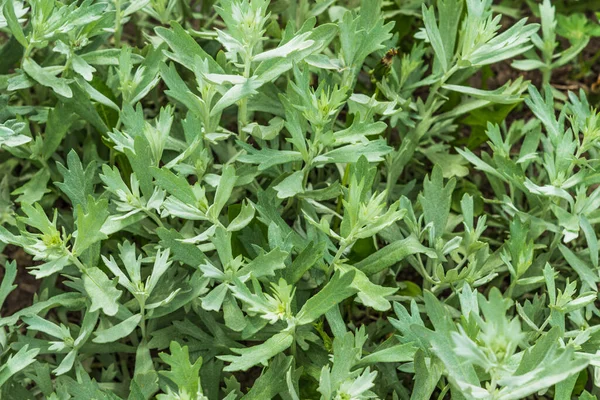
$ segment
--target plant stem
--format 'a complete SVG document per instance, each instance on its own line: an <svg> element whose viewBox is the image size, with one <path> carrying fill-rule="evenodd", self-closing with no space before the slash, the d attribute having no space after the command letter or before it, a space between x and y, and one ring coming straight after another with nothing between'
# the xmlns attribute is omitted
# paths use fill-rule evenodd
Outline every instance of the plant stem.
<svg viewBox="0 0 600 400"><path fill-rule="evenodd" d="M241 141L246 142L246 134L242 129L248 124L247 97L245 97L240 100L239 104L238 113L238 134ZM249 79L250 75L251 62L252 58L252 49L248 49L244 62L244 70L243 74L244 78Z"/></svg>
<svg viewBox="0 0 600 400"><path fill-rule="evenodd" d="M157 216L152 212L150 210L144 209L145 214L151 218L159 227L164 228L164 225L158 216Z"/></svg>

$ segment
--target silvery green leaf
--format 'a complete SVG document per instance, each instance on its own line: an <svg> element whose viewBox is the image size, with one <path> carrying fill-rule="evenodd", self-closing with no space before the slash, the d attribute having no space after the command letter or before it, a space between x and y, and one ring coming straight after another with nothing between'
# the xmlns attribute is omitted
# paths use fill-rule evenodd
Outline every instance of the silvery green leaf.
<svg viewBox="0 0 600 400"><path fill-rule="evenodd" d="M58 78L52 73L38 65L35 61L30 58L25 58L23 61L23 69L29 76L40 84L44 86L52 88L56 93L67 98L72 98L73 93L66 79Z"/></svg>
<svg viewBox="0 0 600 400"><path fill-rule="evenodd" d="M600 276L598 275L598 271L594 271L594 269L588 265L569 249L561 244L559 244L559 249L565 258L568 263L575 271L584 282L592 289L597 290L597 286L596 283L600 281Z"/></svg>
<svg viewBox="0 0 600 400"><path fill-rule="evenodd" d="M203 361L202 357L198 357L193 363L190 361L189 350L188 346L182 346L175 341L171 341L169 348L170 354L164 353L159 354L161 359L170 366L170 371L161 371L161 374L168 378L176 384L179 390L188 393L193 393L201 399L205 398L202 394L202 389L200 386L199 372Z"/></svg>
<svg viewBox="0 0 600 400"><path fill-rule="evenodd" d="M0 305L3 305L8 295L18 286L13 283L17 274L17 265L15 260L8 262L4 265L5 270L4 271L5 275L0 285Z"/></svg>
<svg viewBox="0 0 600 400"><path fill-rule="evenodd" d="M93 73L96 72L96 69L87 63L84 59L76 54L72 56L72 64L74 71L80 74L86 81L91 81L93 77Z"/></svg>
<svg viewBox="0 0 600 400"><path fill-rule="evenodd" d="M266 276L271 276L275 275L275 271L286 267L284 263L285 259L288 257L289 253L278 248L276 248L267 253L261 254L237 271L237 276L244 280L251 276L255 278L258 278Z"/></svg>
<svg viewBox="0 0 600 400"><path fill-rule="evenodd" d="M50 276L58 272L62 271L64 267L71 264L71 262L68 256L62 256L64 257L57 258L53 260L48 261L40 265L35 266L30 273L36 277L36 279L39 279Z"/></svg>
<svg viewBox="0 0 600 400"><path fill-rule="evenodd" d="M83 276L83 283L86 291L92 302L90 311L93 312L101 309L106 315L112 316L116 314L118 310L118 304L117 302L122 293L122 292L115 288L116 282L109 279L103 271L96 267L87 269Z"/></svg>
<svg viewBox="0 0 600 400"><path fill-rule="evenodd" d="M281 182L273 187L277 192L277 197L281 199L292 197L304 191L303 185L304 173L303 171L296 171L282 180Z"/></svg>
<svg viewBox="0 0 600 400"><path fill-rule="evenodd" d="M39 354L39 349L33 349L29 350L29 345L25 345L14 354L10 355L0 368L0 386L4 385L11 377L28 366L35 362L35 357Z"/></svg>
<svg viewBox="0 0 600 400"><path fill-rule="evenodd" d="M164 53L171 59L187 68L192 68L195 64L195 57L200 57L201 60L207 60L211 72L220 73L224 72L221 66L211 57L210 57L185 29L175 21L171 21L171 30L163 27L156 27L155 31L158 36L168 44L172 51Z"/></svg>
<svg viewBox="0 0 600 400"><path fill-rule="evenodd" d="M109 214L107 210L108 204L106 200L95 201L90 195L87 201L87 213L80 204L77 207L77 226L76 237L72 252L77 255L81 255L88 247L97 242L107 238L107 236L101 230Z"/></svg>
<svg viewBox="0 0 600 400"><path fill-rule="evenodd" d="M239 162L257 164L259 169L260 170L264 170L276 165L296 161L301 161L302 157L301 153L296 151L279 151L268 148L264 148L260 150L249 148L247 148L247 153L238 157Z"/></svg>
<svg viewBox="0 0 600 400"><path fill-rule="evenodd" d="M312 18L306 21L298 33L300 36L309 32L308 41L314 42L310 46L297 49L284 57L271 58L263 61L258 65L254 73L258 77L265 82L269 82L273 81L284 73L292 68L294 64L298 64L308 56L318 54L326 49L329 44L335 37L338 32L338 28L336 24L331 23L314 26L316 20Z"/></svg>
<svg viewBox="0 0 600 400"><path fill-rule="evenodd" d="M337 131L334 134L336 144L361 143L365 144L369 142L368 136L378 135L384 131L388 126L384 123L379 121L374 123L362 122L358 119L355 119L350 127L343 130Z"/></svg>
<svg viewBox="0 0 600 400"><path fill-rule="evenodd" d="M342 274L341 271L336 271L330 280L324 288L306 302L296 316L298 325L304 325L312 322L332 308L342 300L356 293L356 289L351 286L353 280L355 275L354 271L350 271Z"/></svg>
<svg viewBox="0 0 600 400"><path fill-rule="evenodd" d="M483 90L465 86L447 84L443 85L444 88L453 91L469 95L475 98L486 100L498 104L512 104L521 102L524 99L520 96L526 89L528 85L523 83L522 77L513 82L509 82L496 90Z"/></svg>
<svg viewBox="0 0 600 400"><path fill-rule="evenodd" d="M289 332L284 331L274 335L262 344L241 349L231 349L234 353L238 354L237 356L231 355L218 356L219 359L231 363L224 368L225 371L245 371L258 364L264 364L272 357L290 347L293 342L293 335Z"/></svg>
<svg viewBox="0 0 600 400"><path fill-rule="evenodd" d="M580 224L581 228L584 233L589 250L590 256L591 261L594 268L598 268L598 241L597 236L594 231L592 226L589 221L585 216L581 215L580 218Z"/></svg>
<svg viewBox="0 0 600 400"><path fill-rule="evenodd" d="M263 140L271 140L275 138L280 132L283 127L284 127L285 121L279 117L275 117L269 121L269 125L266 126L255 123L251 123L244 127L243 130L248 133L257 138Z"/></svg>
<svg viewBox="0 0 600 400"><path fill-rule="evenodd" d="M327 152L314 158L314 162L321 165L329 163L340 163L357 162L361 156L365 156L369 162L377 162L382 161L384 156L392 151L392 148L387 145L384 140L379 139L367 142L366 144L350 144Z"/></svg>
<svg viewBox="0 0 600 400"><path fill-rule="evenodd" d="M12 123L9 121L0 125L0 147L4 146L7 147L16 147L28 143L32 140L30 136L23 135L19 133L23 128L20 123Z"/></svg>
<svg viewBox="0 0 600 400"><path fill-rule="evenodd" d="M339 269L345 272L354 271L355 275L351 285L357 292L357 298L361 303L378 311L385 311L391 308L391 304L386 298L386 296L392 296L397 290L397 288L386 287L372 283L366 275L361 271L349 266L342 265Z"/></svg>
<svg viewBox="0 0 600 400"><path fill-rule="evenodd" d="M427 8L424 3L422 6L422 13L428 40L431 44L434 50L436 56L436 60L440 63L444 72L448 71L448 57L445 50L442 37L436 21L434 9L433 7Z"/></svg>
<svg viewBox="0 0 600 400"><path fill-rule="evenodd" d="M153 267L152 272L146 283L145 288L148 295L150 295L153 291L161 278L165 273L170 266L171 266L172 262L168 261L170 253L170 249L167 249L162 251L158 250L155 256L155 261Z"/></svg>
<svg viewBox="0 0 600 400"><path fill-rule="evenodd" d="M2 13L0 13L0 28L8 27L13 35L23 47L27 47L28 42L24 34L23 29L20 24L25 20L21 18L26 14L28 10L21 1L5 1L3 5Z"/></svg>
<svg viewBox="0 0 600 400"><path fill-rule="evenodd" d="M360 364L386 363L393 362L391 363L406 362L414 360L415 353L417 349L410 343L400 344L385 348L370 354L364 357L360 360Z"/></svg>
<svg viewBox="0 0 600 400"><path fill-rule="evenodd" d="M306 32L294 37L291 40L284 44L274 49L266 51L254 56L252 60L255 62L265 61L274 58L280 58L287 57L291 53L309 48L314 44L314 40L307 40L311 36L311 32Z"/></svg>
<svg viewBox="0 0 600 400"><path fill-rule="evenodd" d="M85 170L75 150L71 150L67 157L67 167L58 162L57 166L59 171L63 178L63 182L59 182L55 183L70 199L74 207L81 206L83 211L87 211L88 203L88 196L92 195L93 191L93 180L96 166L93 162L87 165Z"/></svg>
<svg viewBox="0 0 600 400"><path fill-rule="evenodd" d="M445 231L450 209L451 196L456 184L455 179L450 179L444 187L443 182L443 177L442 168L437 164L433 169L431 176L426 178L423 187L423 193L419 195L419 201L423 208L424 212L425 222L433 224L435 235L439 238Z"/></svg>
<svg viewBox="0 0 600 400"><path fill-rule="evenodd" d="M242 205L239 214L231 221L227 227L227 231L238 231L242 229L248 225L253 219L255 214L255 208L251 202L246 201Z"/></svg>
<svg viewBox="0 0 600 400"><path fill-rule="evenodd" d="M65 338L70 337L70 332L68 328L63 325L59 326L36 315L33 315L28 317L23 317L22 320L28 325L29 329L42 332L60 340L67 339Z"/></svg>
<svg viewBox="0 0 600 400"><path fill-rule="evenodd" d="M213 205L208 210L207 214L215 220L217 219L221 211L230 197L237 179L235 168L231 165L226 165L223 169L215 195Z"/></svg>
<svg viewBox="0 0 600 400"><path fill-rule="evenodd" d="M542 195L550 197L550 196L554 197L558 197L567 200L568 204L573 204L573 199L571 195L564 189L549 185L539 186L527 179L524 183L527 188L533 193Z"/></svg>
<svg viewBox="0 0 600 400"><path fill-rule="evenodd" d="M57 368L52 371L57 375L62 375L70 371L73 367L75 360L77 356L77 350L73 349L65 356Z"/></svg>
<svg viewBox="0 0 600 400"><path fill-rule="evenodd" d="M128 16L142 9L151 2L149 1L151 0L134 0L129 3L129 4L122 12L121 14L123 18Z"/></svg>
<svg viewBox="0 0 600 400"><path fill-rule="evenodd" d="M130 334L138 325L141 320L142 316L138 313L127 319L109 328L99 331L95 331L95 337L92 342L99 343L109 343L114 342Z"/></svg>
<svg viewBox="0 0 600 400"><path fill-rule="evenodd" d="M229 88L211 109L210 114L211 116L215 116L226 108L232 105L240 100L251 96L258 93L257 89L261 87L265 82L254 77L247 79L245 79L243 83L236 84Z"/></svg>

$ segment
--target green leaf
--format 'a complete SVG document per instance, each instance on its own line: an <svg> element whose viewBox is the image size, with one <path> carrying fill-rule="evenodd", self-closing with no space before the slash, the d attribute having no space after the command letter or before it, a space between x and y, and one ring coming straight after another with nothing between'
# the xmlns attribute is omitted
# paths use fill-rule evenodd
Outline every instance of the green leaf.
<svg viewBox="0 0 600 400"><path fill-rule="evenodd" d="M343 274L337 270L329 282L325 285L323 289L306 301L298 313L296 317L298 325L304 325L312 322L324 314L331 308L339 304L340 302L356 293L356 289L351 285L355 275L354 270Z"/></svg>
<svg viewBox="0 0 600 400"><path fill-rule="evenodd" d="M156 184L170 194L188 205L195 205L197 201L191 186L184 177L173 174L169 169L152 167L151 172L156 180Z"/></svg>
<svg viewBox="0 0 600 400"><path fill-rule="evenodd" d="M137 178L139 181L142 194L148 199L152 196L154 189L154 185L152 184L153 168L152 153L150 145L147 139L143 136L139 135L134 138L134 153L129 149L125 149L125 153L130 162L132 168L135 173Z"/></svg>
<svg viewBox="0 0 600 400"><path fill-rule="evenodd" d="M29 350L28 345L24 345L15 355L10 355L0 368L0 387L5 383L13 376L28 366L35 362L35 358L39 352L39 349L35 349Z"/></svg>
<svg viewBox="0 0 600 400"><path fill-rule="evenodd" d="M587 218L583 214L580 217L580 224L581 228L584 233L589 250L591 262L593 267L597 269L599 265L598 264L598 257L599 253L598 244L598 240L594 230L591 224Z"/></svg>
<svg viewBox="0 0 600 400"><path fill-rule="evenodd" d="M190 361L188 347L186 346L183 347L175 341L171 341L170 346L170 354L164 353L159 354L160 359L170 366L170 371L160 371L160 373L172 381L180 393L184 391L190 394L196 395L199 391L200 387L200 380L199 375L202 364L202 358L199 356L193 364Z"/></svg>
<svg viewBox="0 0 600 400"><path fill-rule="evenodd" d="M306 38L314 43L311 46L297 50L283 57L272 58L261 62L253 73L261 80L265 82L271 82L293 67L294 64L298 64L303 60L307 59L310 55L317 54L323 51L331 41L335 38L338 31L337 25L332 23L324 24L315 27L316 18L309 18L295 35L302 35L309 32L311 34ZM287 43L295 38L293 35Z"/></svg>
<svg viewBox="0 0 600 400"><path fill-rule="evenodd" d="M216 357L222 360L231 363L224 368L224 371L246 371L250 368L258 364L264 364L271 358L289 348L294 340L291 332L284 331L276 334L261 344L253 347L241 349L233 349L231 350L239 356L228 355Z"/></svg>
<svg viewBox="0 0 600 400"><path fill-rule="evenodd" d="M0 147L10 148L13 147L18 147L24 144L31 142L31 137L21 134L19 134L25 126L25 124L20 122L16 122L15 120L11 120L4 123L0 124ZM9 122L14 122L10 125Z"/></svg>
<svg viewBox="0 0 600 400"><path fill-rule="evenodd" d="M320 260L322 259L327 246L327 242L323 240L318 242L312 241L297 255L290 266L283 271L284 278L289 284L294 284L300 280L304 274Z"/></svg>
<svg viewBox="0 0 600 400"><path fill-rule="evenodd" d="M94 343L109 343L114 342L131 334L138 325L142 318L141 314L136 314L123 321L107 329L95 332L96 337L93 340Z"/></svg>
<svg viewBox="0 0 600 400"><path fill-rule="evenodd" d="M431 258L437 258L435 251L423 246L415 236L409 236L408 238L394 242L371 254L359 262L355 264L355 267L367 275L373 275L397 263L410 255L421 253L425 254Z"/></svg>
<svg viewBox="0 0 600 400"><path fill-rule="evenodd" d="M448 58L444 45L444 41L440 33L436 20L434 9L433 7L427 8L424 3L422 6L422 11L423 19L428 38L436 55L436 59L440 64L444 72L448 71Z"/></svg>
<svg viewBox="0 0 600 400"><path fill-rule="evenodd" d="M64 103L60 102L56 107L50 109L48 115L42 149L43 158L46 160L50 159L61 143L75 118L71 111L66 107Z"/></svg>
<svg viewBox="0 0 600 400"><path fill-rule="evenodd" d="M263 374L255 381L250 390L242 399L245 400L258 400L275 398L280 393L287 393L287 385L285 376L289 371L293 361L293 357L284 357L281 353L269 363L269 366Z"/></svg>
<svg viewBox="0 0 600 400"><path fill-rule="evenodd" d="M0 284L0 306L2 306L7 297L17 286L13 284L17 273L17 265L14 260L4 263L4 275L1 283Z"/></svg>
<svg viewBox="0 0 600 400"><path fill-rule="evenodd" d="M50 171L46 169L41 169L25 184L15 190L10 194L19 196L14 202L33 204L41 200L46 192L48 193L47 185L50 178Z"/></svg>
<svg viewBox="0 0 600 400"><path fill-rule="evenodd" d="M406 362L414 360L415 353L417 349L410 343L406 343L392 346L367 355L360 360L360 364L389 363L395 363Z"/></svg>
<svg viewBox="0 0 600 400"><path fill-rule="evenodd" d="M93 312L101 309L106 315L112 316L116 314L118 310L118 300L122 293L120 290L116 289L116 281L110 280L104 272L97 267L93 267L86 270L83 276L84 287L92 303L89 311Z"/></svg>
<svg viewBox="0 0 600 400"><path fill-rule="evenodd" d="M63 182L55 182L55 185L61 189L70 199L74 210L81 206L83 211L87 211L87 207L88 196L93 195L93 183L96 169L95 162L90 162L84 170L81 162L76 152L72 149L67 156L68 169L60 163L57 163L58 170L64 178Z"/></svg>
<svg viewBox="0 0 600 400"><path fill-rule="evenodd" d="M37 302L30 307L26 307L16 312L12 315L8 317L0 318L0 327L5 326L14 326L20 318L27 315L38 314L52 308L61 307L68 309L80 309L84 307L86 303L86 299L79 293L63 293L53 296L47 300Z"/></svg>
<svg viewBox="0 0 600 400"><path fill-rule="evenodd" d="M99 114L90 99L89 95L78 85L72 85L71 88L73 95L71 98L62 98L61 100L65 105L66 110L70 111L77 114L102 134L108 133L109 129L104 120Z"/></svg>
<svg viewBox="0 0 600 400"><path fill-rule="evenodd" d="M237 179L235 168L231 165L224 166L217 188L213 204L208 210L208 214L215 220L216 220L229 199L230 198Z"/></svg>
<svg viewBox="0 0 600 400"><path fill-rule="evenodd" d="M100 230L108 217L108 203L106 199L95 200L92 196L88 196L87 203L87 211L86 213L81 205L77 205L77 219L76 223L77 227L75 243L73 247L73 254L80 255L93 244L108 237Z"/></svg>
<svg viewBox="0 0 600 400"><path fill-rule="evenodd" d="M443 184L443 172L441 166L437 165L432 170L431 177L427 176L423 184L423 192L418 196L419 201L422 206L426 223L432 223L436 237L440 237L445 233L452 200L452 195L456 182L454 178L449 180L445 187Z"/></svg>
<svg viewBox="0 0 600 400"><path fill-rule="evenodd" d="M255 77L251 78L247 79L242 83L234 85L226 91L223 95L212 108L210 112L210 117L217 115L226 108L245 98L246 98L258 93L257 89L261 87L264 83L264 82Z"/></svg>
<svg viewBox="0 0 600 400"><path fill-rule="evenodd" d="M455 51L456 40L460 21L463 13L463 2L460 0L445 0L437 3L438 13L440 17L439 24L439 28L444 50L448 64L452 61Z"/></svg>
<svg viewBox="0 0 600 400"><path fill-rule="evenodd" d="M409 400L417 400L430 398L443 372L443 366L438 359L431 359L431 363L428 365L425 360L424 352L422 350L418 350L415 355L415 378L414 387Z"/></svg>
<svg viewBox="0 0 600 400"><path fill-rule="evenodd" d="M167 95L181 103L193 113L200 114L205 106L203 101L197 96L189 90L185 82L181 78L177 72L174 65L170 62L169 66L162 64L160 68L160 73L163 80L169 89L165 92Z"/></svg>
<svg viewBox="0 0 600 400"><path fill-rule="evenodd" d="M390 153L393 149L387 145L385 141L380 139L363 144L357 144L347 145L330 151L316 157L314 159L315 164L320 165L335 163L356 163L362 155L370 162L378 162L383 161L383 156Z"/></svg>
<svg viewBox="0 0 600 400"><path fill-rule="evenodd" d="M33 79L43 86L51 88L58 94L66 98L70 98L73 97L73 93L66 80L55 76L54 75L38 65L35 61L30 58L25 58L22 65L25 72Z"/></svg>
<svg viewBox="0 0 600 400"><path fill-rule="evenodd" d="M55 259L49 261L40 265L37 265L32 268L33 269L30 273L38 279L41 279L52 275L63 270L66 266L71 264L71 260L70 260L68 255Z"/></svg>
<svg viewBox="0 0 600 400"><path fill-rule="evenodd" d="M292 197L304 191L303 184L304 174L304 170L295 172L283 179L280 183L273 187L277 192L277 197L281 199Z"/></svg>
<svg viewBox="0 0 600 400"><path fill-rule="evenodd" d="M28 204L21 204L22 209L26 215L26 217L19 217L19 220L23 221L26 224L37 229L44 234L51 236L55 236L58 232L55 225L55 220L51 221L48 218L44 210L39 203L36 203L34 207Z"/></svg>
<svg viewBox="0 0 600 400"><path fill-rule="evenodd" d="M235 218L231 221L227 227L227 231L234 232L239 231L248 225L253 220L255 213L255 209L252 203L244 201L239 212Z"/></svg>
<svg viewBox="0 0 600 400"><path fill-rule="evenodd" d="M582 260L578 257L569 249L563 245L559 243L559 249L563 256L569 264L575 271L583 281L587 283L588 286L594 290L597 290L596 282L600 282L600 278L597 271L596 272Z"/></svg>
<svg viewBox="0 0 600 400"><path fill-rule="evenodd" d="M391 308L391 303L384 297L393 295L398 289L396 288L385 287L372 283L366 275L361 271L353 267L345 266L341 266L340 269L346 272L353 271L355 275L352 286L357 292L357 297L365 306L370 307L378 311L385 311Z"/></svg>
<svg viewBox="0 0 600 400"><path fill-rule="evenodd" d="M521 94L527 88L527 81L523 85L522 80L518 80L510 85L510 82L501 87L494 90L484 90L460 85L446 84L442 86L445 89L459 93L466 94L474 98L488 101L489 102L497 104L510 104L519 103L524 100Z"/></svg>
<svg viewBox="0 0 600 400"><path fill-rule="evenodd" d="M275 58L281 58L288 57L291 53L306 49L311 47L314 43L314 41L307 38L312 35L309 31L295 36L290 40L284 44L274 49L263 52L253 57L253 61L258 62L267 60Z"/></svg>
<svg viewBox="0 0 600 400"><path fill-rule="evenodd" d="M276 247L275 249L267 253L261 254L237 272L237 277L247 277L251 275L252 277L259 278L267 276L274 276L276 270L285 268L284 260L288 257L288 253Z"/></svg>
<svg viewBox="0 0 600 400"><path fill-rule="evenodd" d="M28 42L25 36L22 28L19 22L14 8L15 2L6 0L8 1L4 1L3 8L3 14L7 24L11 32L18 42L24 47L28 47Z"/></svg>
<svg viewBox="0 0 600 400"><path fill-rule="evenodd" d="M27 324L30 330L42 332L59 339L64 339L65 333L66 330L64 326L61 327L49 321L48 321L37 315L33 315L31 316L22 318L23 322Z"/></svg>
<svg viewBox="0 0 600 400"><path fill-rule="evenodd" d="M238 161L245 163L258 164L259 171L265 170L275 165L287 163L295 161L301 161L302 157L301 153L296 151L276 150L268 148L264 148L260 150L257 150L251 147L241 146L246 149L247 153L238 157Z"/></svg>
<svg viewBox="0 0 600 400"><path fill-rule="evenodd" d="M158 389L158 376L154 368L154 365L146 339L143 339L136 349L136 354L134 375L134 379L147 399L151 397Z"/></svg>
<svg viewBox="0 0 600 400"><path fill-rule="evenodd" d="M183 27L173 20L171 24L172 29L168 29L163 27L155 27L156 34L167 43L174 52L166 52L166 55L173 60L186 67L192 69L196 63L194 58L198 57L202 60L207 60L211 72L220 73L224 72L220 65L202 49L202 48L187 32Z"/></svg>
<svg viewBox="0 0 600 400"><path fill-rule="evenodd" d="M197 247L195 245L183 242L183 236L173 229L169 230L161 227L155 231L160 239L160 245L164 248L169 248L173 256L174 260L182 262L190 266L196 267L205 261L206 257L202 251Z"/></svg>

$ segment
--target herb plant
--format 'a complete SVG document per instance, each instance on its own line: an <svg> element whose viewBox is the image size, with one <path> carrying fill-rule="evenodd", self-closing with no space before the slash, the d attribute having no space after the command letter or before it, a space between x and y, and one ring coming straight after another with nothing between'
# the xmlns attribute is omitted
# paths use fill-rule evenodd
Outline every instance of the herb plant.
<svg viewBox="0 0 600 400"><path fill-rule="evenodd" d="M401 399L596 399L600 384L599 326L600 116L596 97L584 83L567 91L560 81L567 67L583 82L594 75L600 29L593 5L580 4L573 12L548 0L533 2L477 0L217 0L3 0L0 18L0 236L3 271L0 290L0 399L320 399L324 400Z"/></svg>

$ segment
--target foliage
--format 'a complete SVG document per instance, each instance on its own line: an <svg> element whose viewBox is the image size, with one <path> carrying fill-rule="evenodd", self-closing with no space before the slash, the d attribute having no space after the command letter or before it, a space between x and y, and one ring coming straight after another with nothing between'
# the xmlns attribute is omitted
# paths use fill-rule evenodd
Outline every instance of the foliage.
<svg viewBox="0 0 600 400"><path fill-rule="evenodd" d="M0 238L4 271L0 289L0 329L0 398L15 399L353 399L520 399L524 398L595 399L600 381L598 285L600 281L598 254L600 113L585 90L564 92L552 86L559 71L588 62L584 55L600 32L593 10L581 5L572 13L558 1L531 2L527 11L510 1L494 4L488 0L303 1L269 0L180 1L176 0L3 0L0 18ZM37 291L31 304L12 305L27 273L35 279ZM500 69L512 78L490 87L488 77ZM541 80L527 81L523 71L541 71Z"/></svg>

